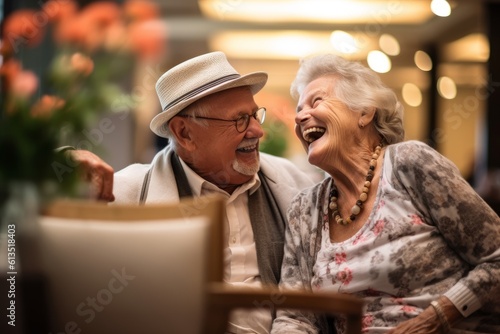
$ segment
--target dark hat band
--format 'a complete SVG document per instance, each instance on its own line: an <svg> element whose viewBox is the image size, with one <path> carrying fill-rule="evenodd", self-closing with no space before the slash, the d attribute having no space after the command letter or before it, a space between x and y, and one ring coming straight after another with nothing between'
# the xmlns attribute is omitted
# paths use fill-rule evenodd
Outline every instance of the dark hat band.
<svg viewBox="0 0 500 334"><path fill-rule="evenodd" d="M180 103L181 102L199 94L209 89L219 85L225 82L237 79L241 76L238 74L230 74L232 75L225 76L217 79L213 81L207 83L179 97L168 104L163 108L163 111L174 106L175 105Z"/></svg>

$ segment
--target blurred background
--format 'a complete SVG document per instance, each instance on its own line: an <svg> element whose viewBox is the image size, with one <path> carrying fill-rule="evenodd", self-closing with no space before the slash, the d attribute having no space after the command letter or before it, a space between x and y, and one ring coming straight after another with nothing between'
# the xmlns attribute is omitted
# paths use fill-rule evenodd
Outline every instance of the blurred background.
<svg viewBox="0 0 500 334"><path fill-rule="evenodd" d="M154 23L135 37L140 41L149 37L151 43L162 48L154 56L138 58L126 68L128 80L123 84L128 100L116 97L106 117L111 122L104 132L99 122L85 134L87 139L73 145L97 152L117 170L133 162L148 162L165 141L154 136L149 129L149 122L161 109L154 90L156 79L169 68L189 58L215 50L224 51L235 68L241 73L264 71L269 73L268 85L256 96L257 103L268 108L268 117L264 125L267 133L262 145L262 150L289 158L305 169L309 168L302 149L293 134L295 101L290 98L289 87L298 68L298 59L315 53L330 52L361 62L376 71L384 82L395 91L405 107L406 139L424 141L452 160L466 178L498 213L500 200L500 136L495 132L500 130L500 39L500 1L486 0L276 0L267 1L218 0L151 0L155 13ZM37 48L17 52L24 66L41 75L57 49L47 34ZM32 8L49 16L71 0L51 0L51 7L41 0L3 0L1 19L22 8ZM76 1L80 10L98 1ZM104 34L106 27L94 31L87 29L84 34ZM37 28L44 25L43 15L39 14L35 21ZM123 7L131 1L111 1ZM44 88L41 83L37 94L43 94ZM142 49L152 46L144 42Z"/></svg>

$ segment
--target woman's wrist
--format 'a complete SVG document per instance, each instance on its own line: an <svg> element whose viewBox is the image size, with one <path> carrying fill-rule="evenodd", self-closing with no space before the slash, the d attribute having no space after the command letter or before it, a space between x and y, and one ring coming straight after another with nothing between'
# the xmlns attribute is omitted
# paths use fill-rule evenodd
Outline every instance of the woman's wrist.
<svg viewBox="0 0 500 334"><path fill-rule="evenodd" d="M442 296L435 301L431 302L431 305L437 315L438 318L444 333L449 332L454 324L460 320L464 318L462 315L452 302L445 296Z"/></svg>
<svg viewBox="0 0 500 334"><path fill-rule="evenodd" d="M448 321L447 317L438 301L433 301L432 300L431 305L437 315L437 317L441 326L443 334L444 333L449 333L451 329L450 323Z"/></svg>

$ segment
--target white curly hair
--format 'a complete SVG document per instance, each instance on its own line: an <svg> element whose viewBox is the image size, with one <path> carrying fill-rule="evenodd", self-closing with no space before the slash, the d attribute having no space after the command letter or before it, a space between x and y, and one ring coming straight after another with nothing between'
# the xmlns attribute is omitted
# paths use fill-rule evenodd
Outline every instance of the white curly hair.
<svg viewBox="0 0 500 334"><path fill-rule="evenodd" d="M358 62L350 61L333 54L323 54L301 59L299 69L290 89L292 97L297 100L307 85L312 81L320 77L332 75L336 78L333 95L346 105L351 111L358 112L372 108L377 109L374 124L376 129L384 139L386 144L393 144L404 140L403 113L403 107L394 92L383 83L377 74Z"/></svg>

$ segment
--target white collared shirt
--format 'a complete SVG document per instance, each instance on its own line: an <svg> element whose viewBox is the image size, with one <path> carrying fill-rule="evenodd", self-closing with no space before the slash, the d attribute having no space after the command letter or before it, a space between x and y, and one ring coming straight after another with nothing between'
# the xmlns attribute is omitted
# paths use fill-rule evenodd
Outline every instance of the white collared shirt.
<svg viewBox="0 0 500 334"><path fill-rule="evenodd" d="M260 288L262 284L258 267L254 236L250 219L248 205L248 195L256 191L261 183L259 178L256 174L252 179L239 187L231 195L198 175L180 159L181 163L194 196L203 196L217 193L227 198L226 207L226 218L224 224L224 281L233 285ZM269 333L272 322L271 314L267 311L258 309L250 312L248 310L233 312L229 329L231 333Z"/></svg>

